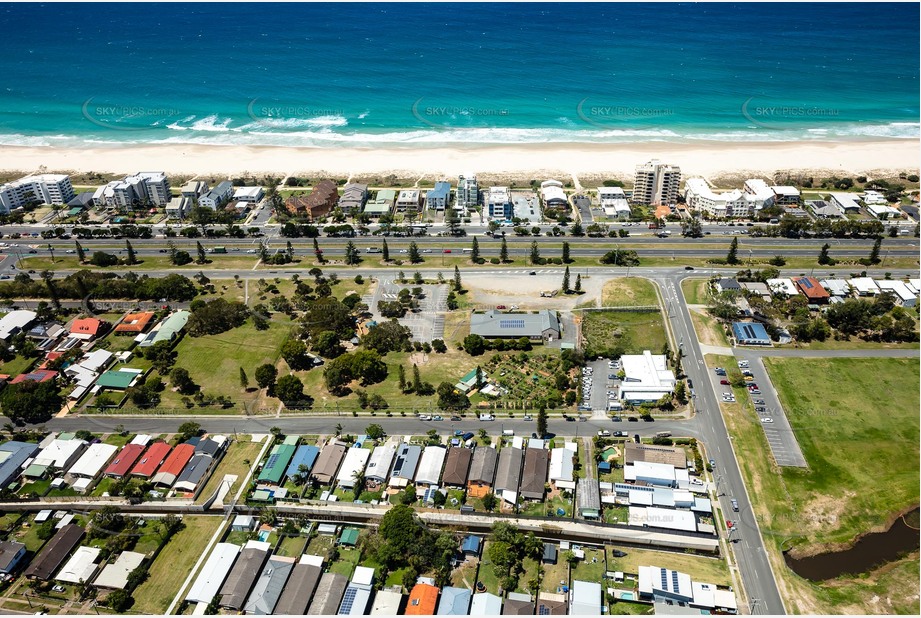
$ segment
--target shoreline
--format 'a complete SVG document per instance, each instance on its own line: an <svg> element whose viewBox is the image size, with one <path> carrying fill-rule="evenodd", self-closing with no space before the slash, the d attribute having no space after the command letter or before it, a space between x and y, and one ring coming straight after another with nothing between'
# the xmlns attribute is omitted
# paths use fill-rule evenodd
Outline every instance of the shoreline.
<svg viewBox="0 0 921 618"><path fill-rule="evenodd" d="M857 140L841 142L666 143L656 142L613 144L550 143L502 145L452 145L443 147L325 148L262 146L175 144L73 147L0 146L0 171L40 171L129 174L147 170L163 171L169 174L217 175L285 175L347 177L355 175L401 175L432 179L443 177L450 178L469 171L485 175L529 175L538 179L553 176L632 178L634 166L653 158L682 167L682 177L765 176L792 174L892 176L900 172L919 173L919 153L917 140Z"/></svg>

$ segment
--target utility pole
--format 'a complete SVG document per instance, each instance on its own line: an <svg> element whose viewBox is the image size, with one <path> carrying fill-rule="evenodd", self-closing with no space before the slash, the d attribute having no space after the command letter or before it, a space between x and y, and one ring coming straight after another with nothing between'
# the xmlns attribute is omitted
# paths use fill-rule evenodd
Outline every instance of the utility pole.
<svg viewBox="0 0 921 618"><path fill-rule="evenodd" d="M754 608L760 603L760 599L754 598L752 598L749 603L749 608L750 614L754 614Z"/></svg>

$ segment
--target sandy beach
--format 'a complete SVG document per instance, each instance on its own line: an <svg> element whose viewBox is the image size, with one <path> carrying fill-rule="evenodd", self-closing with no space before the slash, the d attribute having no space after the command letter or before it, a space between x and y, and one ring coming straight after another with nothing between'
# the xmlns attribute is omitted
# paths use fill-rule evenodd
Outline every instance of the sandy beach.
<svg viewBox="0 0 921 618"><path fill-rule="evenodd" d="M654 157L681 166L684 177L759 176L770 177L788 171L881 176L899 172L917 173L919 168L918 143L910 140L856 141L842 142L705 143L551 144L437 148L321 148L179 145L134 145L72 149L48 147L0 147L0 169L7 171L93 172L122 174L153 170L175 174L224 176L261 174L345 177L374 174L395 174L405 177L454 177L469 170L482 174L519 174L532 177L571 176L630 178L635 165Z"/></svg>

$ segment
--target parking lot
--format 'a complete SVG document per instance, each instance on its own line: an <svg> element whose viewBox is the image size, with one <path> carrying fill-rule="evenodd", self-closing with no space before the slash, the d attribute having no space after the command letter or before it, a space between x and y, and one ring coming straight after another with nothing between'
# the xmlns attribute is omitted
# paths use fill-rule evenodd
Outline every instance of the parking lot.
<svg viewBox="0 0 921 618"><path fill-rule="evenodd" d="M582 371L582 385L583 397L580 403L580 412L592 411L592 416L596 418L606 418L609 404L618 401L619 389L619 381L610 377L616 374L620 368L619 361L612 361L608 359L600 359L590 362Z"/></svg>
<svg viewBox="0 0 921 618"><path fill-rule="evenodd" d="M591 209L591 200L589 197L582 195L575 195L572 199L574 204L579 212L579 216L583 224L589 224L594 221Z"/></svg>

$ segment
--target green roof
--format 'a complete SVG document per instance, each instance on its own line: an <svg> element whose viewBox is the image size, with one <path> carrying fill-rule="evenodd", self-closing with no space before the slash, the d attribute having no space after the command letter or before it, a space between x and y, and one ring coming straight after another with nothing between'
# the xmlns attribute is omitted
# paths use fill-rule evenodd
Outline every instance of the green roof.
<svg viewBox="0 0 921 618"><path fill-rule="evenodd" d="M23 476L30 478L38 478L43 476L47 470L47 466L37 464L33 463L27 467L23 473Z"/></svg>
<svg viewBox="0 0 921 618"><path fill-rule="evenodd" d="M258 490L252 493L251 500L255 501L266 502L271 501L273 495L267 490Z"/></svg>
<svg viewBox="0 0 921 618"><path fill-rule="evenodd" d="M282 443L273 447L266 462L261 471L258 478L259 482L268 482L278 484L281 480L288 465L296 450L296 445Z"/></svg>
<svg viewBox="0 0 921 618"><path fill-rule="evenodd" d="M476 368L474 368L463 377L463 378L459 381L463 383L468 382L475 380L476 374Z"/></svg>
<svg viewBox="0 0 921 618"><path fill-rule="evenodd" d="M355 546L357 544L359 536L359 531L355 528L345 528L342 532L339 539L339 543L345 545Z"/></svg>
<svg viewBox="0 0 921 618"><path fill-rule="evenodd" d="M123 390L128 388L133 380L140 374L134 372L119 370L111 370L103 373L98 379L96 384L102 387Z"/></svg>
<svg viewBox="0 0 921 618"><path fill-rule="evenodd" d="M161 341L170 341L180 332L184 329L190 316L189 311L177 311L164 320L152 340L152 345Z"/></svg>
<svg viewBox="0 0 921 618"><path fill-rule="evenodd" d="M288 445L297 446L299 440L299 436L293 435L289 436L287 436L283 442L283 444Z"/></svg>

